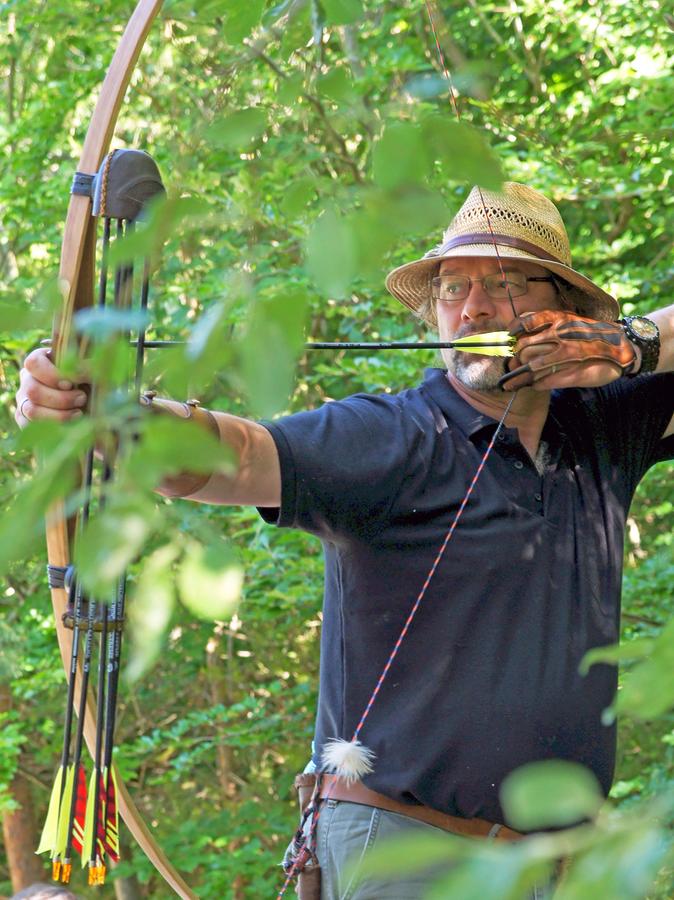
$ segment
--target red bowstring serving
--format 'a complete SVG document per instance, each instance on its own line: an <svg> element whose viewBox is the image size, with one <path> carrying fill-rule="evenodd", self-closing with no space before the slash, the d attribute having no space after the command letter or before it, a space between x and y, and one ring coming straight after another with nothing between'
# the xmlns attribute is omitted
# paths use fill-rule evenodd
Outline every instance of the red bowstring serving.
<svg viewBox="0 0 674 900"><path fill-rule="evenodd" d="M473 491L491 453L497 438L505 423L516 396L515 391L510 399L489 443L438 551L434 561L390 654L368 701L351 739L352 743L357 741L377 697L416 615ZM293 878L297 875L306 861L305 850L313 842L321 812L321 804L317 803L308 833L276 899L281 900ZM449 95L457 121L462 121L451 75L441 48L429 0L425 0L425 4L435 42L440 64L449 86ZM485 217L492 240L501 276L506 287L513 315L517 318L517 313L483 194L479 185L478 190ZM330 798L331 787L322 799L323 803Z"/></svg>

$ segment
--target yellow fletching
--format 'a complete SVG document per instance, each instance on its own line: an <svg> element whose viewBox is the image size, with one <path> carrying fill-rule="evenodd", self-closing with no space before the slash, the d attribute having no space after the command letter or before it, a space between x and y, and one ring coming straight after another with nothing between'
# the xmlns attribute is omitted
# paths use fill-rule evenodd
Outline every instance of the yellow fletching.
<svg viewBox="0 0 674 900"><path fill-rule="evenodd" d="M36 851L39 854L48 850L52 851L56 848L59 819L59 811L63 781L63 768L61 765L57 772L50 798L48 810L39 845Z"/></svg>
<svg viewBox="0 0 674 900"><path fill-rule="evenodd" d="M92 847L94 825L93 821L96 798L96 770L94 769L91 774L88 789L86 812L85 818L84 833L82 841L82 849L81 866L83 869L89 864Z"/></svg>
<svg viewBox="0 0 674 900"><path fill-rule="evenodd" d="M505 357L513 356L514 340L506 330L497 332L476 334L466 336L453 341L454 348L463 352L471 352L486 355Z"/></svg>
<svg viewBox="0 0 674 900"><path fill-rule="evenodd" d="M70 765L67 770L65 778L65 784L60 805L56 845L54 849L56 857L64 857L68 840L68 830L71 804L74 785L74 766Z"/></svg>

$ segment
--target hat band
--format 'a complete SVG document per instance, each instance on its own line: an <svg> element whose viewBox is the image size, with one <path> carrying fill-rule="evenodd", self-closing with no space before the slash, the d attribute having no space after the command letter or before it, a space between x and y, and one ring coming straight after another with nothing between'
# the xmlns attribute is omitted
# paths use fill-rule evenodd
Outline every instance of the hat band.
<svg viewBox="0 0 674 900"><path fill-rule="evenodd" d="M461 246L475 244L500 244L516 248L531 254L541 259L550 261L561 262L559 258L546 252L536 245L525 240L508 235L496 234L475 233L457 236L453 238L443 246L437 255L441 256L451 249Z"/></svg>

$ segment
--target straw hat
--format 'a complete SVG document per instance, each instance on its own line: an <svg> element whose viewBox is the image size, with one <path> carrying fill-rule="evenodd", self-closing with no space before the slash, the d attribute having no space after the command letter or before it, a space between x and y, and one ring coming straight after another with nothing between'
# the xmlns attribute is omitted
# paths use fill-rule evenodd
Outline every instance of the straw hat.
<svg viewBox="0 0 674 900"><path fill-rule="evenodd" d="M538 264L563 279L562 293L581 315L604 321L616 321L620 313L617 301L587 278L572 268L569 240L561 217L555 205L537 190L518 183L505 182L502 194L474 188L444 233L443 242L420 259L396 268L387 276L386 286L390 293L413 311L430 321L435 323L435 308L431 298L431 280L437 273L441 260L453 258L496 257L495 242L502 260L525 260Z"/></svg>

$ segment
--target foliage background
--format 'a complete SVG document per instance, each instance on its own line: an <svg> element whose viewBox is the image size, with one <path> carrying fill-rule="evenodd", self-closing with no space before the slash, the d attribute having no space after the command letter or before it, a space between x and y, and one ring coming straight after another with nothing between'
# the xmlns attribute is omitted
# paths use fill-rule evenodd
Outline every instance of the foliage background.
<svg viewBox="0 0 674 900"><path fill-rule="evenodd" d="M498 172L481 145L456 128L422 0L294 0L276 5L260 0L168 1L149 37L124 105L114 145L142 147L156 158L173 197L191 198L171 230L153 286L154 336L184 338L198 322L203 347L186 384L184 363L150 362L149 376L175 397L197 390L205 405L246 415L295 411L361 390L394 390L416 383L432 356L298 356L294 379L289 378L299 322L312 339L408 339L424 330L382 290L385 271L430 249L474 180L493 181ZM280 881L276 865L296 820L290 781L308 756L316 682L322 570L320 546L311 539L262 526L254 512L159 501L168 528L148 530L149 551L183 535L227 535L246 569L239 609L209 623L168 600L169 625L157 638L158 662L125 690L120 712L118 762L165 849L204 898L272 896ZM674 280L671 139L672 134L672 20L656 0L635 4L580 0L463 1L438 4L441 41L458 90L463 120L478 126L509 179L529 182L558 203L570 232L575 264L619 297L625 311L644 313L670 302ZM30 451L16 439L12 404L22 358L49 330L48 287L55 276L68 190L98 88L132 6L128 1L0 2L0 425L4 446L0 493L3 510L3 558L16 556L11 527L25 513L16 496L36 475ZM0 679L14 700L0 733L0 805L12 805L8 787L17 766L32 779L38 820L43 816L59 748L64 683L53 636L41 538L32 532L27 509L27 551L8 567L0 602ZM671 635L657 646L641 693L628 690L613 799L619 816L640 815L674 788L674 736ZM640 637L657 638L672 612L672 491L669 465L661 465L644 480L632 510L626 552L624 638L629 653ZM602 893L602 881L572 896L671 897L674 887L667 827L662 852L635 860L614 893ZM120 873L137 872L146 897L169 895L140 853L129 847ZM0 890L9 893L9 876L0 853Z"/></svg>

